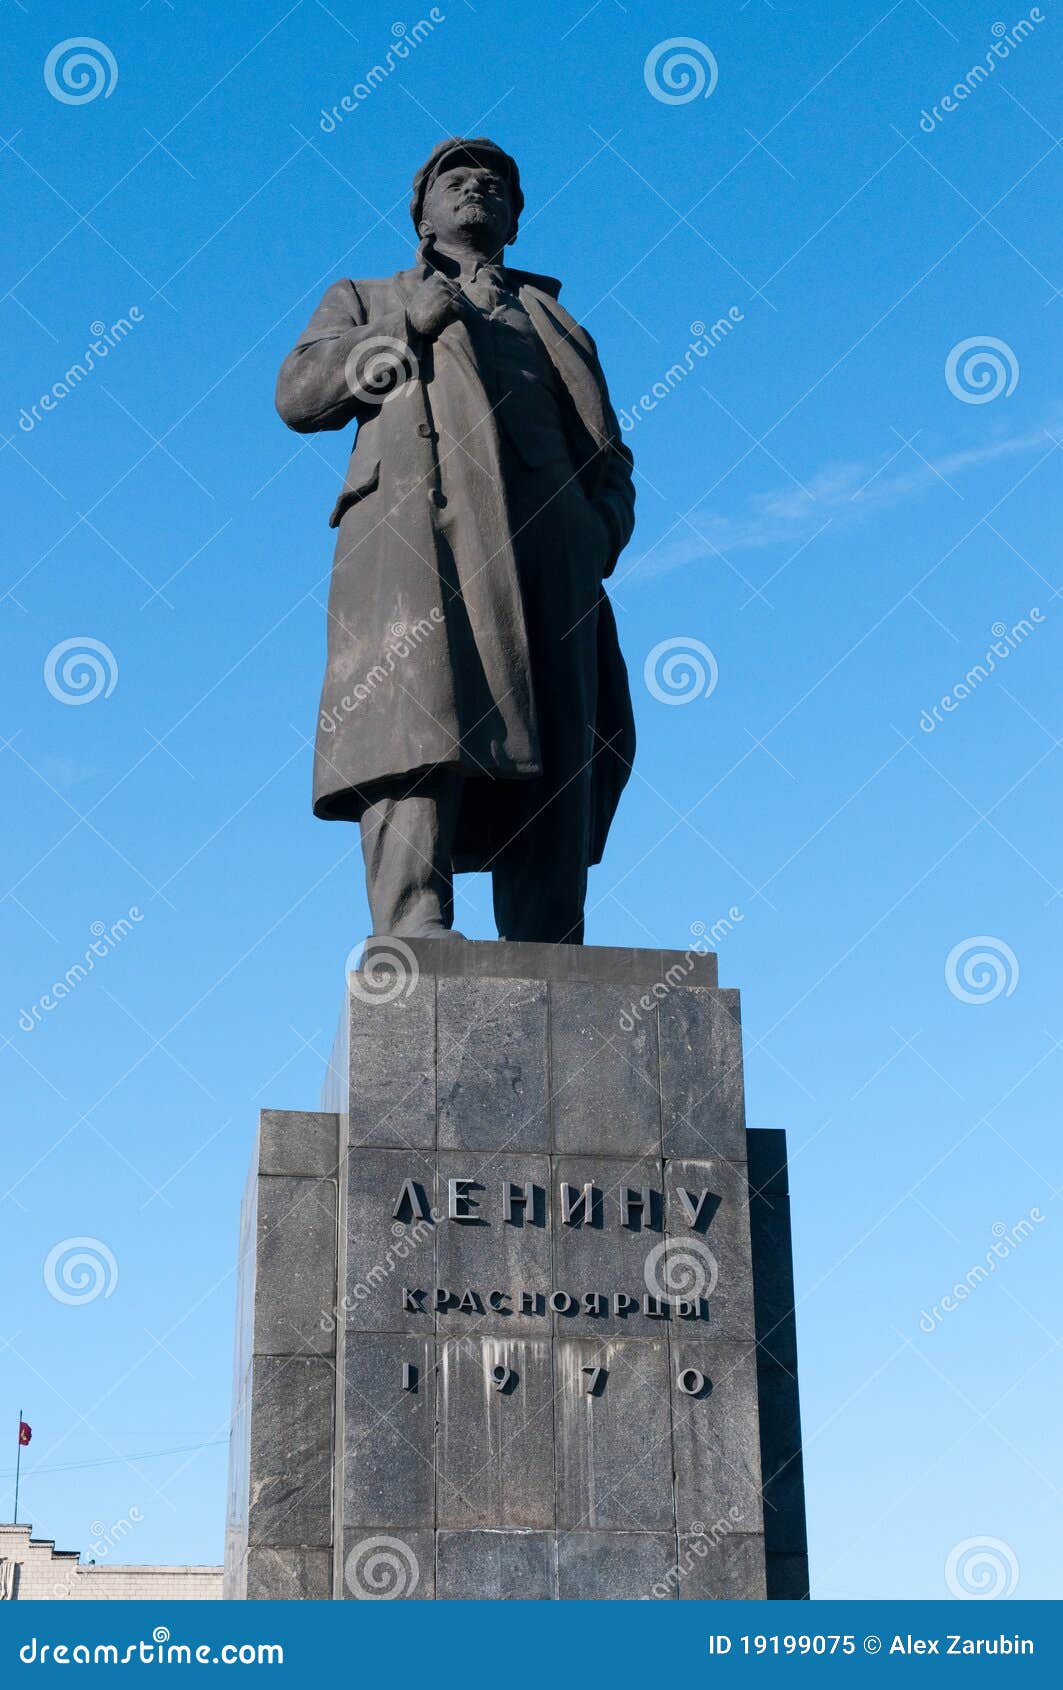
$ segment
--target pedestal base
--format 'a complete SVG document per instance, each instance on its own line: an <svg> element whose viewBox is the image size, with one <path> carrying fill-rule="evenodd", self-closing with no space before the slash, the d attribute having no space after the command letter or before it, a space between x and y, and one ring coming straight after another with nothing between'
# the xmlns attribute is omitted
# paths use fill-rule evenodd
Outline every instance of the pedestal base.
<svg viewBox="0 0 1063 1690"><path fill-rule="evenodd" d="M264 1111L244 1209L225 1594L256 1599L693 1599L808 1595L784 1134L745 1129L738 996L716 986L715 957L693 953L428 941L374 947L350 982L321 1113Z"/></svg>

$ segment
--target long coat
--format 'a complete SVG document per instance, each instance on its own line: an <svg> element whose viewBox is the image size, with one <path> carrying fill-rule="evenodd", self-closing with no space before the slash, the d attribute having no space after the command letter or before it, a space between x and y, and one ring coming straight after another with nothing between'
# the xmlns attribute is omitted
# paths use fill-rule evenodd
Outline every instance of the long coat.
<svg viewBox="0 0 1063 1690"><path fill-rule="evenodd" d="M367 787L447 764L492 779L533 777L543 773L535 703L535 653L529 650L505 500L503 449L464 323L449 323L434 343L423 343L406 318L406 302L429 270L423 262L390 278L332 284L279 373L276 401L282 419L297 432L337 430L356 420L359 429L331 526L338 528L328 610L328 655L318 723L314 777L314 812L325 819L357 819ZM632 456L623 444L593 340L556 301L560 284L551 278L508 269L505 277L527 312L569 396L573 464L604 538L603 577L610 573L633 528ZM598 694L591 782L591 863L598 860L635 751L629 687L611 606L603 591L597 607ZM490 852L476 819L488 783L478 779L463 783L470 796L459 822L454 864L461 869L484 867Z"/></svg>

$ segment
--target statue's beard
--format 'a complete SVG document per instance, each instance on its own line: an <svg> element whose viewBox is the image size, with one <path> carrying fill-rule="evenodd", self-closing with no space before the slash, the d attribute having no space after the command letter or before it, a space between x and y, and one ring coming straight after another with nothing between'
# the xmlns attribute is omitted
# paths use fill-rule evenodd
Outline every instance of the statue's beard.
<svg viewBox="0 0 1063 1690"><path fill-rule="evenodd" d="M481 240L486 236L490 243L501 244L504 240L504 232L501 228L499 219L494 216L488 206L482 202L470 201L458 208L455 218L456 227L463 233L476 236Z"/></svg>

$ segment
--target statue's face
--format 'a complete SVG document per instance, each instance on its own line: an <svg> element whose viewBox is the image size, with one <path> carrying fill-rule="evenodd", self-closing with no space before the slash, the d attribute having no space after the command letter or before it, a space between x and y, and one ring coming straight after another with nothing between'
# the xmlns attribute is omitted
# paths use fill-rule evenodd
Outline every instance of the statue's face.
<svg viewBox="0 0 1063 1690"><path fill-rule="evenodd" d="M513 221L513 204L508 185L503 177L486 165L457 164L440 173L431 184L424 202L422 222L429 225L434 236L443 243L467 244L471 241L483 250L498 250L507 240Z"/></svg>

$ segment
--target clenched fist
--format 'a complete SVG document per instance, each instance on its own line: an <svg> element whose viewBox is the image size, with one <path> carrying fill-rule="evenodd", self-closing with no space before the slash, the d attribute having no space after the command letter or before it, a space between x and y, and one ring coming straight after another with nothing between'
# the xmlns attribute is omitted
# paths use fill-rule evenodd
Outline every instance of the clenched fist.
<svg viewBox="0 0 1063 1690"><path fill-rule="evenodd" d="M440 333L448 324L462 316L461 289L456 283L438 273L419 283L406 310L411 326L422 336L431 339Z"/></svg>

